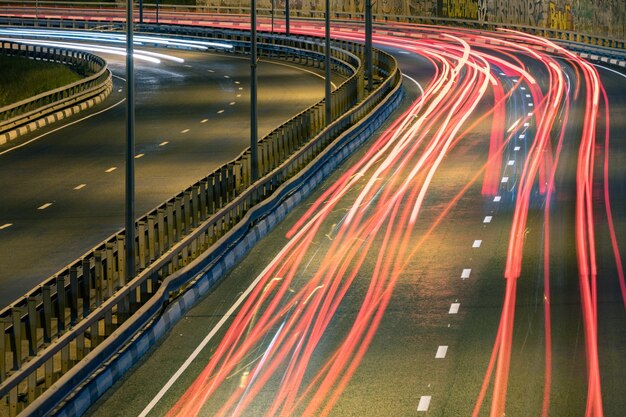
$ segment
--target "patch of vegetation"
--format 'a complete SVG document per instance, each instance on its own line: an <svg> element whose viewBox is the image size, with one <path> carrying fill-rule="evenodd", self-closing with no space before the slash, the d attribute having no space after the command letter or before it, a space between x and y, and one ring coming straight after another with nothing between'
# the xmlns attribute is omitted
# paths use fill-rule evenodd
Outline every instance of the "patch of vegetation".
<svg viewBox="0 0 626 417"><path fill-rule="evenodd" d="M77 81L83 77L69 67L61 64L44 61L37 61L26 58L10 56L0 55L0 107L12 104L47 91L61 87Z"/></svg>

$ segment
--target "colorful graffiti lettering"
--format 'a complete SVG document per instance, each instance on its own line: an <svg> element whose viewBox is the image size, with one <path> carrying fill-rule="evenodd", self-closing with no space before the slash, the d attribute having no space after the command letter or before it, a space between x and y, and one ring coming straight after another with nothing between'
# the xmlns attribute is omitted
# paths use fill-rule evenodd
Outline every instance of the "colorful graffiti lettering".
<svg viewBox="0 0 626 417"><path fill-rule="evenodd" d="M564 30L573 30L573 15L571 5L566 4L563 8L558 8L555 3L551 1L549 4L549 28L553 29Z"/></svg>
<svg viewBox="0 0 626 417"><path fill-rule="evenodd" d="M442 0L440 9L442 17L462 19L467 19L478 20L478 0Z"/></svg>

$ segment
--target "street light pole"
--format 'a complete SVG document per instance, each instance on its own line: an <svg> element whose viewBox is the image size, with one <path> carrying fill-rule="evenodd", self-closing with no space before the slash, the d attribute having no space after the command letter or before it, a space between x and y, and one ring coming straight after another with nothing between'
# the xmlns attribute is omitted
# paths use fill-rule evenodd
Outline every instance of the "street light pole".
<svg viewBox="0 0 626 417"><path fill-rule="evenodd" d="M139 23L142 24L143 24L143 0L139 0Z"/></svg>
<svg viewBox="0 0 626 417"><path fill-rule="evenodd" d="M328 125L331 123L331 86L330 55L331 50L330 39L330 0L325 0L325 11L326 9L325 18L325 124Z"/></svg>
<svg viewBox="0 0 626 417"><path fill-rule="evenodd" d="M271 32L273 35L274 31L274 27L275 11L275 0L271 0Z"/></svg>
<svg viewBox="0 0 626 417"><path fill-rule="evenodd" d="M134 164L135 142L134 75L133 44L133 0L127 0L127 6L126 27L127 31L126 60L126 78L127 82L126 105L126 160L125 193L125 260L126 265L125 272L126 283L135 277L135 179Z"/></svg>
<svg viewBox="0 0 626 417"><path fill-rule="evenodd" d="M365 44L366 66L366 71L368 87L368 90L371 91L373 86L373 65L372 58L373 60L372 47L372 9L371 0L366 0L365 3Z"/></svg>
<svg viewBox="0 0 626 417"><path fill-rule="evenodd" d="M256 0L252 0L251 5L251 61L250 65L251 69L251 81L250 100L251 104L250 125L251 166L251 182L253 183L259 178L258 165L258 126L257 95L257 34L256 11Z"/></svg>
<svg viewBox="0 0 626 417"><path fill-rule="evenodd" d="M290 34L290 11L289 0L285 0L285 13L286 35L289 36Z"/></svg>

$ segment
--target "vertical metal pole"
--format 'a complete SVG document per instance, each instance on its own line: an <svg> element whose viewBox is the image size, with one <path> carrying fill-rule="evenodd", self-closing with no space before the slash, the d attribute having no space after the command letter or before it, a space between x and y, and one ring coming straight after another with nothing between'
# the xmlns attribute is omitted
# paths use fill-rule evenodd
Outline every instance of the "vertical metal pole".
<svg viewBox="0 0 626 417"><path fill-rule="evenodd" d="M135 275L135 225L134 221L135 213L135 191L134 164L135 142L134 75L133 44L133 0L127 0L127 11L126 22L127 26L126 65L127 92L126 97L126 152L125 211L126 217L125 221L126 229L125 238L126 282L129 282Z"/></svg>
<svg viewBox="0 0 626 417"><path fill-rule="evenodd" d="M372 38L372 9L371 0L365 0L365 44L366 66L366 73L368 86L368 90L371 91L373 84L373 69Z"/></svg>
<svg viewBox="0 0 626 417"><path fill-rule="evenodd" d="M256 10L256 0L252 0L251 9L251 81L250 100L251 104L250 127L251 165L251 181L254 182L259 179L258 164L258 128L257 93L257 33Z"/></svg>
<svg viewBox="0 0 626 417"><path fill-rule="evenodd" d="M286 35L289 36L290 34L290 11L289 0L285 0L285 13Z"/></svg>
<svg viewBox="0 0 626 417"><path fill-rule="evenodd" d="M331 82L330 59L330 51L331 47L330 42L330 0L325 0L325 11L326 9L325 18L325 124L329 125L331 121Z"/></svg>
<svg viewBox="0 0 626 417"><path fill-rule="evenodd" d="M273 35L274 31L274 27L275 9L275 0L271 0L271 32Z"/></svg>
<svg viewBox="0 0 626 417"><path fill-rule="evenodd" d="M143 24L143 0L139 0L139 23L142 24Z"/></svg>
<svg viewBox="0 0 626 417"><path fill-rule="evenodd" d="M156 24L160 23L159 22L159 4L158 0L156 0Z"/></svg>

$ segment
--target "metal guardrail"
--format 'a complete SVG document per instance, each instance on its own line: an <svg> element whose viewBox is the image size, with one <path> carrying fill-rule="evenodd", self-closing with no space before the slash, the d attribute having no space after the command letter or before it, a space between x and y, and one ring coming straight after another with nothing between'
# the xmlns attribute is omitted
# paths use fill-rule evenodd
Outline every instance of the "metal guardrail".
<svg viewBox="0 0 626 417"><path fill-rule="evenodd" d="M31 122L45 117L55 112L97 96L112 86L111 74L104 60L98 56L85 52L55 47L50 47L24 44L16 41L2 40L0 44L0 55L26 57L32 59L55 62L67 65L77 69L90 76L73 83L53 90L42 93L34 97L0 108L0 134L18 128Z"/></svg>
<svg viewBox="0 0 626 417"><path fill-rule="evenodd" d="M354 73L334 91L332 97L332 122L326 127L323 100L290 119L259 141L260 181L250 184L250 149L136 221L136 263L140 273L130 282L125 282L124 231L119 232L41 284L0 313L0 360L0 397L7 401L10 416L15 415L39 397L68 372L81 373L75 366L88 356L102 362L112 352L107 349L113 342L104 343L117 329L121 330L130 317L147 310L156 315L157 310L146 306L157 295L161 304L183 292L189 278L167 279L212 246L239 222L254 205L270 196L283 182L294 175L338 135L366 115L401 79L395 59L382 51L375 50L375 73L378 87L363 100L364 70L359 58L364 55L363 45L343 41L333 46L332 53L336 68L354 68ZM294 60L320 60L323 44L319 39L304 37L286 40L277 36L261 35L259 45L265 53L278 58L285 55L282 45L289 51L298 50ZM249 34L239 31L196 28L182 28L182 34L222 39L232 36L240 51ZM77 376L72 383L81 382ZM146 30L158 28L146 26Z"/></svg>

